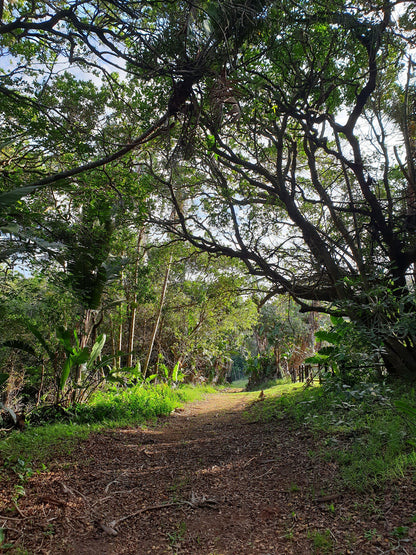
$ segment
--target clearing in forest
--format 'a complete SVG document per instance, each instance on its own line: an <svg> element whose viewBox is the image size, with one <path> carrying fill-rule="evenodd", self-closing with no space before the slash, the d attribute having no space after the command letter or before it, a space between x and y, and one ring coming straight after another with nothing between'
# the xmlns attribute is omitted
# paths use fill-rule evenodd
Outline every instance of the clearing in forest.
<svg viewBox="0 0 416 555"><path fill-rule="evenodd" d="M174 412L169 418L160 420L155 427L111 430L91 435L70 456L58 457L46 472L33 475L24 486L25 494L16 501L12 483L4 483L0 492L0 524L7 528L7 540L15 545L9 552L23 554L118 554L138 555L171 553L197 555L306 554L369 554L390 553L408 555L415 553L416 524L407 529L405 541L399 534L404 514L411 512L411 500L415 498L415 484L406 479L380 492L357 493L343 490L339 485L337 466L316 456L320 440L285 419L267 423L257 422L247 407L252 395L227 391L214 394Z"/></svg>

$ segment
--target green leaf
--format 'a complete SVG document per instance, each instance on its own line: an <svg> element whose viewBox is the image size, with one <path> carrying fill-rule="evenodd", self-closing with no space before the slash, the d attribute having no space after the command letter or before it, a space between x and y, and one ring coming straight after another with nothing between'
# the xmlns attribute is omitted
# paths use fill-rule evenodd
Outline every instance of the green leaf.
<svg viewBox="0 0 416 555"><path fill-rule="evenodd" d="M336 332L332 331L320 330L315 333L315 337L320 341L325 341L332 344L336 345L339 344L342 338L340 334Z"/></svg>
<svg viewBox="0 0 416 555"><path fill-rule="evenodd" d="M19 340L8 340L1 344L0 345L1 346L7 347L20 350L30 354L36 357L36 353L33 347L29 344L23 341Z"/></svg>
<svg viewBox="0 0 416 555"><path fill-rule="evenodd" d="M416 407L415 407L407 402L402 400L398 400L394 402L394 403L397 409L402 412L408 416L413 420L414 420L414 424L416 425Z"/></svg>
<svg viewBox="0 0 416 555"><path fill-rule="evenodd" d="M46 341L43 335L39 329L37 325L31 322L27 321L26 325L31 332L36 338L44 349L45 351L48 355L50 359L54 358L55 354Z"/></svg>
<svg viewBox="0 0 416 555"><path fill-rule="evenodd" d="M72 333L68 330L62 327L62 326L58 326L56 330L56 336L58 340L61 344L67 353L72 353L73 349L72 348Z"/></svg>
<svg viewBox="0 0 416 555"><path fill-rule="evenodd" d="M110 383L119 383L120 385L124 385L125 383L125 379L123 378L125 377L112 375L111 374L106 377L106 381Z"/></svg>
<svg viewBox="0 0 416 555"><path fill-rule="evenodd" d="M100 334L97 339L91 350L91 352L87 365L88 369L89 367L90 369L94 362L98 357L100 355L105 343L106 339L106 334Z"/></svg>
<svg viewBox="0 0 416 555"><path fill-rule="evenodd" d="M131 374L136 377L137 377L141 375L141 366L140 361L138 361L135 367L131 370Z"/></svg>
<svg viewBox="0 0 416 555"><path fill-rule="evenodd" d="M172 380L176 382L177 380L178 382L178 374L180 367L180 361L178 361L175 365L173 370L172 373Z"/></svg>
<svg viewBox="0 0 416 555"><path fill-rule="evenodd" d="M73 334L75 339L76 345L78 349L80 348L80 344L77 332L76 331L75 329L73 332Z"/></svg>
<svg viewBox="0 0 416 555"><path fill-rule="evenodd" d="M67 380L68 380L73 363L70 357L68 357L64 364L61 375L59 383L59 388L62 392L64 388Z"/></svg>
<svg viewBox="0 0 416 555"><path fill-rule="evenodd" d="M109 355L104 357L94 365L96 369L111 365L113 361L113 355Z"/></svg>
<svg viewBox="0 0 416 555"><path fill-rule="evenodd" d="M84 347L83 349L70 355L69 357L73 362L74 365L78 365L86 363L89 360L90 356L90 352L88 348L89 347Z"/></svg>
<svg viewBox="0 0 416 555"><path fill-rule="evenodd" d="M318 354L322 356L326 356L329 357L333 355L337 352L337 348L334 346L326 346L319 349Z"/></svg>
<svg viewBox="0 0 416 555"><path fill-rule="evenodd" d="M333 316L335 315L330 315L330 320L333 326L336 327L342 327L347 323L344 319L343 317Z"/></svg>
<svg viewBox="0 0 416 555"><path fill-rule="evenodd" d="M159 369L161 373L166 380L169 378L169 370L165 364L161 363L159 363Z"/></svg>

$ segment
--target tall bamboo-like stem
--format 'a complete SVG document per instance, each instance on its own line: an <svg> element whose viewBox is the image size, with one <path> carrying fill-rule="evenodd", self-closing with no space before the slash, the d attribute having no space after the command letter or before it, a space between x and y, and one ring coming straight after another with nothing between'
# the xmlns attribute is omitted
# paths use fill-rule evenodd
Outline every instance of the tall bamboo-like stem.
<svg viewBox="0 0 416 555"><path fill-rule="evenodd" d="M122 308L120 306L119 312L120 320L118 328L117 345L117 351L119 354L122 350L123 330L123 329ZM117 365L120 369L121 367L121 362L122 364L121 356L117 356Z"/></svg>
<svg viewBox="0 0 416 555"><path fill-rule="evenodd" d="M137 310L137 300L138 272L141 246L145 233L144 228L141 228L138 237L137 242L135 262L133 278L133 294L130 300L129 321L128 327L127 356L127 367L133 367L133 352L134 346L135 326Z"/></svg>
<svg viewBox="0 0 416 555"><path fill-rule="evenodd" d="M146 376L153 349L154 344L155 340L159 327L162 312L166 294L172 261L172 254L170 254L168 264L165 273L164 281L161 294L157 315L155 323L153 330L148 352L147 356L143 370L143 375Z"/></svg>

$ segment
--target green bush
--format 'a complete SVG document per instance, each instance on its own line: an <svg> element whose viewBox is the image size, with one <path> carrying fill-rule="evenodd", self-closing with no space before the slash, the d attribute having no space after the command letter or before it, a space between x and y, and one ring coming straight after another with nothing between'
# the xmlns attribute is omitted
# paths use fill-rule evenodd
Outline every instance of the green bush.
<svg viewBox="0 0 416 555"><path fill-rule="evenodd" d="M75 415L75 422L80 423L85 423L109 421L136 421L141 422L145 420L168 414L178 405L179 401L178 396L174 390L164 384L153 386L145 386L137 385L133 387L125 389L117 389L110 391L96 393L88 404L77 405L72 408Z"/></svg>

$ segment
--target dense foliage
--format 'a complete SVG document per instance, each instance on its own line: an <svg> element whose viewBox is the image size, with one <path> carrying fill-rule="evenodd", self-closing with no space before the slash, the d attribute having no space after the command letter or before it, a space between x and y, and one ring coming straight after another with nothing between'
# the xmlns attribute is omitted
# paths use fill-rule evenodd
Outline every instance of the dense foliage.
<svg viewBox="0 0 416 555"><path fill-rule="evenodd" d="M150 378L172 382L201 379L223 380L239 356L275 377L298 365L313 352L317 313L331 313L338 329L326 330L337 343L324 346L334 368L351 377L342 333L348 325L356 347L358 372L376 368L393 376L413 377L416 370L415 278L416 118L413 49L415 42L415 10L412 2L275 2L268 0L216 2L83 1L43 2L20 0L6 3L0 11L0 257L2 277L2 370L3 404L11 409L48 402L65 404L88 400L101 383L138 384ZM300 308L282 311L269 299L287 292ZM257 321L252 341L246 341Z"/></svg>

